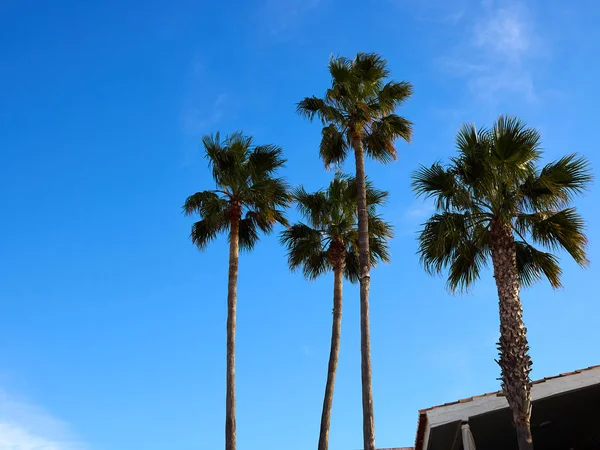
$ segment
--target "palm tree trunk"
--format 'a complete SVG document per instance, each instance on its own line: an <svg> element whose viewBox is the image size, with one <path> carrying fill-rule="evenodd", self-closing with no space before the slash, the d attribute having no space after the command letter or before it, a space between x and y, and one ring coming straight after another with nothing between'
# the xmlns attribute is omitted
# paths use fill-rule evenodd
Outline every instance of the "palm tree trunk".
<svg viewBox="0 0 600 450"><path fill-rule="evenodd" d="M353 147L355 152L356 174L358 201L359 260L360 268L360 318L361 340L361 366L362 388L363 428L364 450L375 450L375 434L371 360L370 343L369 292L370 286L370 259L367 204L366 197L366 179L364 161L364 152L360 136L354 134L353 139Z"/></svg>
<svg viewBox="0 0 600 450"><path fill-rule="evenodd" d="M228 285L227 320L227 366L226 407L225 446L226 450L236 450L236 406L235 383L235 344L236 322L237 285L238 273L239 243L239 217L231 217L229 260Z"/></svg>
<svg viewBox="0 0 600 450"><path fill-rule="evenodd" d="M328 372L324 399L321 420L320 432L318 446L318 450L328 450L328 443L330 424L330 420L333 398L336 372L339 354L341 330L342 310L343 269L343 264L336 264L334 270L333 320L332 326L331 345L328 367Z"/></svg>
<svg viewBox="0 0 600 450"><path fill-rule="evenodd" d="M533 445L530 427L531 405L531 385L530 374L532 362L528 352L529 348L522 316L522 307L519 296L519 285L516 261L516 251L513 234L510 225L495 220L491 225L492 253L492 259L499 300L500 323L499 362L501 370L502 388L513 414L513 418L517 433L518 446L520 450L533 450Z"/></svg>

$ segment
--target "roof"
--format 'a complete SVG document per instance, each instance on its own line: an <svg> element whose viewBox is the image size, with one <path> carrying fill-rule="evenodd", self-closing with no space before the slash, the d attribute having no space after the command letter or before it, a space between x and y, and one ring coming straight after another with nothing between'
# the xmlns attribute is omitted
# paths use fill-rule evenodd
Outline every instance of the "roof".
<svg viewBox="0 0 600 450"><path fill-rule="evenodd" d="M500 397L503 396L502 390L487 393L466 398L419 410L418 426L414 450L422 450L423 441L427 425L427 412L439 408L464 403L472 402L473 400L485 397L496 396ZM600 368L600 365L594 365L586 368L564 373L554 376L543 378L532 382L532 385L536 385L555 379L569 376Z"/></svg>

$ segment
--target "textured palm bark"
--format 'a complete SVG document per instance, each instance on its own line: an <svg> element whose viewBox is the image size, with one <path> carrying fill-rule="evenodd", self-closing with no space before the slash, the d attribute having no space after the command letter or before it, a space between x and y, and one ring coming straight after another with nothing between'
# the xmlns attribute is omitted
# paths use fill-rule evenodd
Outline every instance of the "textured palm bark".
<svg viewBox="0 0 600 450"><path fill-rule="evenodd" d="M327 450L330 426L330 421L333 399L336 374L339 355L341 331L342 311L343 268L343 263L338 262L334 264L334 285L333 308L333 317L331 341L327 380L322 412L318 445L318 450Z"/></svg>
<svg viewBox="0 0 600 450"><path fill-rule="evenodd" d="M236 450L236 404L235 381L235 345L236 323L237 284L238 274L239 242L239 212L233 211L231 217L229 261L228 282L227 317L227 369L226 392L226 415L225 438L225 446L226 450Z"/></svg>
<svg viewBox="0 0 600 450"><path fill-rule="evenodd" d="M366 179L364 161L364 151L360 136L354 134L353 139L353 146L355 155L358 202L359 260L360 268L360 318L361 340L361 366L363 421L363 428L364 450L375 450L375 433L371 362L370 341L369 297L370 281L370 258L367 203L366 198Z"/></svg>
<svg viewBox="0 0 600 450"><path fill-rule="evenodd" d="M502 390L506 397L513 414L513 418L517 433L518 446L520 450L533 450L533 445L530 427L531 405L531 384L530 375L532 362L528 353L529 348L522 316L522 307L519 296L519 285L516 261L516 252L514 238L510 225L497 221L493 221L491 229L491 244L493 265L499 300L500 323L499 362L501 370Z"/></svg>

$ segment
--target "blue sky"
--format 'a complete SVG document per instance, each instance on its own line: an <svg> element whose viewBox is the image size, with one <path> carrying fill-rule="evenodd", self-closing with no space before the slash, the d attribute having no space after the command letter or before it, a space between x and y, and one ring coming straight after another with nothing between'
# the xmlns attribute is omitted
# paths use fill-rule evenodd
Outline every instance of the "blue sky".
<svg viewBox="0 0 600 450"><path fill-rule="evenodd" d="M205 3L181 0L55 2L4 0L0 5L0 151L0 230L0 449L35 450L193 450L223 446L227 244L222 238L201 254L188 241L190 222L179 210L187 195L212 186L199 143L204 132L244 130L259 142L281 144L289 161L284 173L291 183L317 190L332 178L318 159L319 127L295 115L295 103L306 95L321 94L329 83L326 66L330 54L351 56L358 51L377 51L387 58L394 79L412 81L416 92L401 113L416 124L413 144L399 144L400 159L390 166L368 164L368 172L377 185L392 192L384 214L396 226L392 263L372 272L372 343L377 442L381 448L413 444L418 409L498 388L495 343L498 335L497 298L489 272L469 295L449 296L441 278L429 278L417 264L415 232L431 210L412 196L408 176L419 165L452 155L454 134L463 121L489 125L499 113L517 114L541 131L548 161L576 150L587 156L597 170L597 94L600 8L594 2L434 0L272 0ZM329 345L332 283L330 276L310 283L289 272L276 236L269 236L252 253L241 256L238 313L238 448L304 450L316 445ZM542 283L522 293L536 378L597 364L600 307L597 302L600 219L596 186L577 203L589 224L591 268L584 271L564 257L564 289L554 292ZM361 448L358 290L346 285L342 345L332 420L331 450Z"/></svg>

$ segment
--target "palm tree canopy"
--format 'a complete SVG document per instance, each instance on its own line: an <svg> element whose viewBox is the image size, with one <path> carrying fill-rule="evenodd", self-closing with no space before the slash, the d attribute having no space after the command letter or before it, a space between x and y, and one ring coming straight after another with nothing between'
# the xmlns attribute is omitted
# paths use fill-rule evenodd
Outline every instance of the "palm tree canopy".
<svg viewBox="0 0 600 450"><path fill-rule="evenodd" d="M400 106L412 95L412 87L410 83L387 80L389 73L386 61L375 53L358 53L354 59L350 60L343 57L331 58L329 65L329 71L333 82L323 98L308 97L297 104L297 112L312 121L316 116L323 124L320 155L327 166L343 162L352 147L353 138L361 139L367 154L378 161L387 162L395 159L397 153L394 146L395 138L402 138L410 142L413 123L393 113Z"/></svg>
<svg viewBox="0 0 600 450"><path fill-rule="evenodd" d="M586 189L592 180L589 163L585 158L572 154L539 168L541 149L540 134L517 118L500 116L491 129L477 129L472 125L464 125L457 134L456 142L458 153L447 165L436 163L429 167L423 166L413 174L413 186L417 195L433 198L436 209L435 214L425 223L420 234L419 255L424 266L430 273L439 273L448 268L448 286L452 291L466 289L478 278L490 255L490 230L492 222L500 222L511 227L516 238L517 268L522 286L528 286L545 276L554 288L561 287L561 270L557 256L549 252L564 249L581 267L587 264L584 222L572 204L574 197Z"/></svg>
<svg viewBox="0 0 600 450"><path fill-rule="evenodd" d="M254 146L251 137L245 136L240 132L235 132L221 141L219 132L214 135L204 136L202 140L215 184L216 189L198 192L187 198L183 207L185 215L199 214L200 220L192 225L191 240L202 250L220 233L229 231L231 219L239 219L239 244L241 249L248 250L253 248L259 237L259 232L270 233L277 222L287 226L284 210L291 202L289 188L284 179L276 176L277 170L283 166L286 161L282 156L282 149L273 145Z"/></svg>
<svg viewBox="0 0 600 450"><path fill-rule="evenodd" d="M321 190L314 193L307 193L303 187L296 188L292 193L299 211L307 222L294 224L282 233L281 241L288 251L288 261L292 270L300 269L308 279L313 279L332 269L337 257L343 257L345 277L352 282L357 282L359 277L357 213L356 206L357 189L355 177L337 174L326 190ZM379 261L388 262L390 257L387 242L393 235L392 227L376 214L376 208L386 202L388 193L374 188L371 183L367 181L367 198L369 221L371 263L374 267Z"/></svg>

